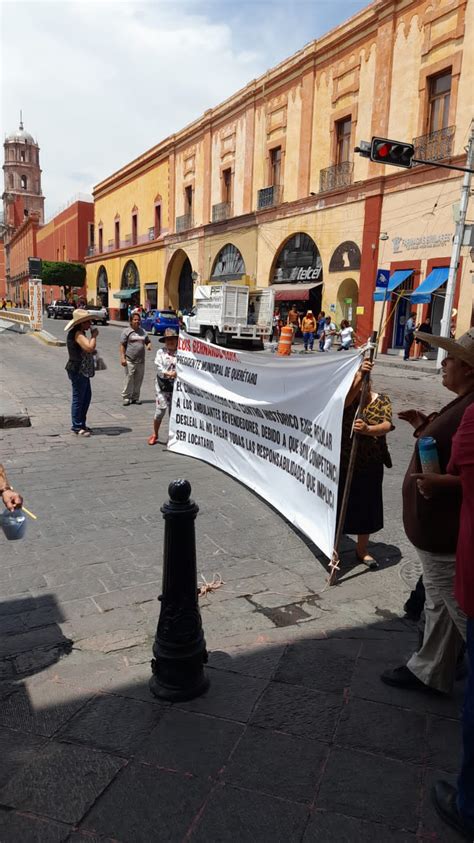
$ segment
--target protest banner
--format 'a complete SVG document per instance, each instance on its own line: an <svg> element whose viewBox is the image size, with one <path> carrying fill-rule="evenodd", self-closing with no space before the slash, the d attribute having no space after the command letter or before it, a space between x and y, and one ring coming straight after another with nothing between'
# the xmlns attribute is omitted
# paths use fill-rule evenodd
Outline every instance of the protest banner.
<svg viewBox="0 0 474 843"><path fill-rule="evenodd" d="M337 513L337 498L342 415L346 395L361 361L361 352L280 358L274 356L222 348L182 333L180 337L177 356L177 375L170 418L168 450L201 459L236 477L279 511L328 556L332 555Z"/></svg>

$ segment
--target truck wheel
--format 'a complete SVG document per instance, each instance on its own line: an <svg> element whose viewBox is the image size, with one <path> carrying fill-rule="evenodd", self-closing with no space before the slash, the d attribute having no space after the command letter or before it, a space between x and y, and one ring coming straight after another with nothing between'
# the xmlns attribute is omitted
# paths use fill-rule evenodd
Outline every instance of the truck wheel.
<svg viewBox="0 0 474 843"><path fill-rule="evenodd" d="M157 336L158 332L156 326L153 326L151 332L153 336Z"/></svg>
<svg viewBox="0 0 474 843"><path fill-rule="evenodd" d="M215 341L215 337L214 332L212 328L207 328L204 333L203 337L206 343L214 343Z"/></svg>

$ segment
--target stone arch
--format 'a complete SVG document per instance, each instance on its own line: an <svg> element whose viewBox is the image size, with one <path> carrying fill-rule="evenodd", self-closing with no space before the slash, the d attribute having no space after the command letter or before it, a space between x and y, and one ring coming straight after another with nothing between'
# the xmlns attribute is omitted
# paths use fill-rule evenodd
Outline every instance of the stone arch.
<svg viewBox="0 0 474 843"><path fill-rule="evenodd" d="M343 272L349 270L360 270L361 262L361 254L359 246L354 241L343 241L334 251L329 264L329 272Z"/></svg>
<svg viewBox="0 0 474 843"><path fill-rule="evenodd" d="M191 309L193 301L193 281L192 276L193 268L189 257L184 250L178 249L173 255L170 260L167 268L164 287L165 291L165 305L177 310Z"/></svg>
<svg viewBox="0 0 474 843"><path fill-rule="evenodd" d="M107 270L105 266L101 265L97 273L96 286L96 298L97 304L101 304L107 308L109 305L109 290Z"/></svg>
<svg viewBox="0 0 474 843"><path fill-rule="evenodd" d="M239 249L233 243L226 243L219 251L214 260L210 277L211 281L231 281L240 280L246 273L245 263L242 255Z"/></svg>
<svg viewBox="0 0 474 843"><path fill-rule="evenodd" d="M123 269L121 277L121 290L140 289L140 279L138 269L134 261L132 260L128 260Z"/></svg>
<svg viewBox="0 0 474 843"><path fill-rule="evenodd" d="M335 318L338 326L342 319L347 319L354 328L356 317L356 311L358 303L359 292L359 288L355 279L349 277L344 279L339 286L337 294L336 311Z"/></svg>

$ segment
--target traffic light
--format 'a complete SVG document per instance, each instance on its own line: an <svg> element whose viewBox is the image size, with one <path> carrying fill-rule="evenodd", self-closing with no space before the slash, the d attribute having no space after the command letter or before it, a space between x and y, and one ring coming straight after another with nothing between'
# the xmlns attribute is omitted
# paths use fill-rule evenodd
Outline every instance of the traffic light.
<svg viewBox="0 0 474 843"><path fill-rule="evenodd" d="M415 150L413 144L390 140L385 138L373 137L371 142L370 157L371 161L384 164L407 168L411 168Z"/></svg>

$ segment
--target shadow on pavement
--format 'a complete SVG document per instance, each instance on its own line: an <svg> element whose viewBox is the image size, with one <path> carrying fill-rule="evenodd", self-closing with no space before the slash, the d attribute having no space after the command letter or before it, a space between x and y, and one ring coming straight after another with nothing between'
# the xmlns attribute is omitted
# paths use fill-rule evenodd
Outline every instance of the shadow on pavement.
<svg viewBox="0 0 474 843"><path fill-rule="evenodd" d="M93 436L118 436L127 433L133 432L132 428L124 426L108 426L106 427L94 426L93 431Z"/></svg>
<svg viewBox="0 0 474 843"><path fill-rule="evenodd" d="M159 841L321 841L325 843L414 843L418 838L449 842L459 839L439 821L429 801L430 785L441 774L453 779L460 756L459 712L463 687L450 699L397 690L382 684L378 676L385 667L403 663L416 646L416 626L397 618L304 637L304 625L294 628L290 644L287 631L280 629L257 637L253 646L209 653L210 689L198 699L172 705L154 699L148 688L154 616L150 615L150 642L142 647L110 652L71 649L67 658L37 663L38 674L3 682L0 707L0 752L3 760L0 775L0 840L5 841L78 841L111 840L129 843ZM0 617L11 621L3 639L16 647L17 627L41 611L54 629L61 618L53 595L47 595L29 608L29 600L9 601ZM4 646L4 662L12 660Z"/></svg>

